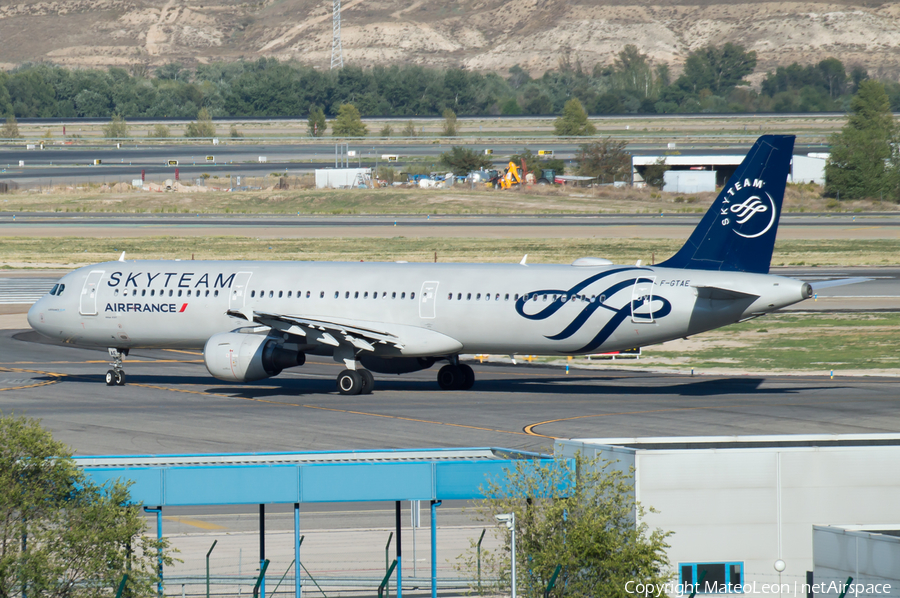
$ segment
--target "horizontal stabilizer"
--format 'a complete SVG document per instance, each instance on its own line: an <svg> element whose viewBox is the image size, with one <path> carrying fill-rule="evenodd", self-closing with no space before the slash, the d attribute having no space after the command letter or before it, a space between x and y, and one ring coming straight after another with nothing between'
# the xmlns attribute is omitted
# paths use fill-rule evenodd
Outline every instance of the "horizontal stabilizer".
<svg viewBox="0 0 900 598"><path fill-rule="evenodd" d="M871 281L871 278L859 277L855 277L853 278L840 279L821 281L817 281L809 283L813 290L813 292L817 292L822 289L848 285Z"/></svg>
<svg viewBox="0 0 900 598"><path fill-rule="evenodd" d="M711 286L696 286L698 297L702 299L721 300L737 300L749 298L758 298L758 295L735 290Z"/></svg>

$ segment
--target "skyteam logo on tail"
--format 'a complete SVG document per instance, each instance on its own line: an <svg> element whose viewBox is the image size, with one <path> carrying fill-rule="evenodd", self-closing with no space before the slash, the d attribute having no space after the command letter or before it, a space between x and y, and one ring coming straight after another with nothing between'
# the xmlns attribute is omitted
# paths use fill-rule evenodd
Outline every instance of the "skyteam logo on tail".
<svg viewBox="0 0 900 598"><path fill-rule="evenodd" d="M739 236L750 239L760 237L770 230L776 221L777 213L774 200L769 193L761 191L766 183L760 179L744 179L743 183L737 180L723 195L723 203L720 209L721 221L721 226L732 226L732 231ZM747 223L751 224L745 227Z"/></svg>

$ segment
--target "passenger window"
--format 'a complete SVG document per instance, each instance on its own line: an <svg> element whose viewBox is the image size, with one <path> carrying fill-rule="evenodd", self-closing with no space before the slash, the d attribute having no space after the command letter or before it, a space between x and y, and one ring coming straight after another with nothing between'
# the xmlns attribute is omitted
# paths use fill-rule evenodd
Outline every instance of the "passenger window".
<svg viewBox="0 0 900 598"><path fill-rule="evenodd" d="M461 300L462 298L462 293L458 293L457 296L457 300Z"/></svg>
<svg viewBox="0 0 900 598"><path fill-rule="evenodd" d="M217 290L215 290L214 293L214 297L217 297L219 295L219 291Z"/></svg>
<svg viewBox="0 0 900 598"><path fill-rule="evenodd" d="M177 296L180 297L182 296L182 291L180 290L178 290Z"/></svg>
<svg viewBox="0 0 900 598"><path fill-rule="evenodd" d="M481 298L481 293L477 293L476 298L476 300L480 300Z"/></svg>
<svg viewBox="0 0 900 598"><path fill-rule="evenodd" d="M452 292L451 294L450 292L448 295L448 300L452 300L453 296Z"/></svg>
<svg viewBox="0 0 900 598"><path fill-rule="evenodd" d="M357 291L355 292L354 293L354 299L358 299L359 297L359 292Z"/></svg>
<svg viewBox="0 0 900 598"><path fill-rule="evenodd" d="M335 299L338 299L339 297L339 292L337 291L335 291L334 296Z"/></svg>
<svg viewBox="0 0 900 598"><path fill-rule="evenodd" d="M402 292L401 295L401 299L405 299L406 292Z"/></svg>
<svg viewBox="0 0 900 598"><path fill-rule="evenodd" d="M505 299L507 302L510 298L510 295L508 294L509 293L505 294Z"/></svg>
<svg viewBox="0 0 900 598"><path fill-rule="evenodd" d="M289 290L287 293L287 297L290 298L291 298L292 294L292 291Z"/></svg>
<svg viewBox="0 0 900 598"><path fill-rule="evenodd" d="M273 298L274 296L274 291L271 291L270 289L269 294L269 298Z"/></svg>
<svg viewBox="0 0 900 598"><path fill-rule="evenodd" d="M368 298L368 294L369 294L368 292L364 292L363 297L364 299Z"/></svg>
<svg viewBox="0 0 900 598"><path fill-rule="evenodd" d="M209 295L209 290L207 289L206 288L205 295L203 296L208 297Z"/></svg>
<svg viewBox="0 0 900 598"><path fill-rule="evenodd" d="M500 299L500 295L498 292L495 296L495 301L499 301ZM507 300L508 300L508 295L506 296Z"/></svg>
<svg viewBox="0 0 900 598"><path fill-rule="evenodd" d="M118 296L119 294L119 289L116 289L114 292L114 296Z"/></svg>
<svg viewBox="0 0 900 598"><path fill-rule="evenodd" d="M349 298L349 293L350 295L349 291L347 292L345 292L345 299Z"/></svg>
<svg viewBox="0 0 900 598"><path fill-rule="evenodd" d="M323 298L324 298L325 293L324 291L320 291L320 299Z"/></svg>
<svg viewBox="0 0 900 598"><path fill-rule="evenodd" d="M151 289L150 292L151 297L155 296L155 289Z"/></svg>
<svg viewBox="0 0 900 598"><path fill-rule="evenodd" d="M310 298L310 291L307 291L306 294L306 298Z"/></svg>
<svg viewBox="0 0 900 598"><path fill-rule="evenodd" d="M410 293L410 299L415 299L415 292L411 292L413 293Z"/></svg>
<svg viewBox="0 0 900 598"><path fill-rule="evenodd" d="M396 292L392 292L391 298L394 299L396 299Z"/></svg>
<svg viewBox="0 0 900 598"><path fill-rule="evenodd" d="M280 298L284 297L283 296L283 291L279 291L278 296Z"/></svg>
<svg viewBox="0 0 900 598"><path fill-rule="evenodd" d="M543 298L544 301L546 302L548 298L548 296L546 295L544 295Z"/></svg>
<svg viewBox="0 0 900 598"><path fill-rule="evenodd" d="M472 295L473 294L469 293L467 295L467 300L471 300L472 299Z"/></svg>
<svg viewBox="0 0 900 598"><path fill-rule="evenodd" d="M252 290L251 293L251 298L254 298L256 293L255 290Z"/></svg>
<svg viewBox="0 0 900 598"><path fill-rule="evenodd" d="M141 296L146 296L146 289L143 289L141 292Z"/></svg>

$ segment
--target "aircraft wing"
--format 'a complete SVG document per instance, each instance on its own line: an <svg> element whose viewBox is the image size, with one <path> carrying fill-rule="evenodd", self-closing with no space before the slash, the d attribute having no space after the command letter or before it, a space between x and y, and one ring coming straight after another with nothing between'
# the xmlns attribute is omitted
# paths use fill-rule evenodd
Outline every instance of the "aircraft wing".
<svg viewBox="0 0 900 598"><path fill-rule="evenodd" d="M339 346L342 340L361 350L375 351L375 344L388 344L402 351L404 347L397 336L389 332L356 326L336 321L307 318L296 316L254 311L248 314L243 311L229 310L228 315L245 319L286 333L304 337L312 341L333 346Z"/></svg>

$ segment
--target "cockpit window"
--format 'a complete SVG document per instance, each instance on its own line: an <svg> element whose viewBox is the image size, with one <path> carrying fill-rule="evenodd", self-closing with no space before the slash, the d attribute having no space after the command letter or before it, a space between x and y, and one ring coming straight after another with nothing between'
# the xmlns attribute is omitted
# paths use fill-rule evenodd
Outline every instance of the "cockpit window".
<svg viewBox="0 0 900 598"><path fill-rule="evenodd" d="M56 295L60 285L59 284L55 284L50 291L49 294L54 295Z"/></svg>
<svg viewBox="0 0 900 598"><path fill-rule="evenodd" d="M59 287L56 292L56 296L61 296L65 289L66 284L58 284Z"/></svg>

